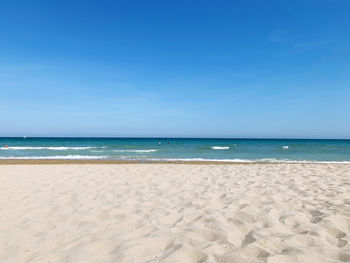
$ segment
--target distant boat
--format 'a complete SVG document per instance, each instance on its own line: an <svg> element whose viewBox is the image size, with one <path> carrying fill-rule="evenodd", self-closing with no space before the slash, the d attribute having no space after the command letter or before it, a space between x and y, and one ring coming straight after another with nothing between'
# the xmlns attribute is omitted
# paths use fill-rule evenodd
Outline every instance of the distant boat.
<svg viewBox="0 0 350 263"><path fill-rule="evenodd" d="M26 136L22 137L25 139L28 137Z"/></svg>

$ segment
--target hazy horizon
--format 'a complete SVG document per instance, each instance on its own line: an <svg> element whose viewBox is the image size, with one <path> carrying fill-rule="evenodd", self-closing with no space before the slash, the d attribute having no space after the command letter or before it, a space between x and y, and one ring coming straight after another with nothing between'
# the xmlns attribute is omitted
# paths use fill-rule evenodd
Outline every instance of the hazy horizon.
<svg viewBox="0 0 350 263"><path fill-rule="evenodd" d="M56 138L61 139L68 138L85 139L83 138L102 139L222 139L233 140L231 139L238 140L350 140L350 138L324 138L302 137L186 137L166 136L0 136L0 138L22 138L26 139L33 138Z"/></svg>

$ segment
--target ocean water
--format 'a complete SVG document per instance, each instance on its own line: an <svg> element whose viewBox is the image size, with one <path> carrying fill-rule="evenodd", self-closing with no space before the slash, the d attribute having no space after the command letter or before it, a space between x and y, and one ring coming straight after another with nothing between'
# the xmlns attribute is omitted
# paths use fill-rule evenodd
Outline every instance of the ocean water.
<svg viewBox="0 0 350 263"><path fill-rule="evenodd" d="M179 160L186 161L197 160L243 162L350 162L350 140L320 140L298 139L215 139L163 138L0 138L0 159L102 159L125 160L155 160L160 161Z"/></svg>

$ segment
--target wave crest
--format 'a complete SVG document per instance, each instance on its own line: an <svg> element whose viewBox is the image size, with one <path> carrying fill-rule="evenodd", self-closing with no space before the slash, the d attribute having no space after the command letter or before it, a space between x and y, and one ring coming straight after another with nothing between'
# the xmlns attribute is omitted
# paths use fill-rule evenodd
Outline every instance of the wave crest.
<svg viewBox="0 0 350 263"><path fill-rule="evenodd" d="M216 150L227 150L231 148L228 146L212 146L211 149Z"/></svg>
<svg viewBox="0 0 350 263"><path fill-rule="evenodd" d="M130 152L141 153L145 153L156 152L159 150L153 149L149 149L147 150L113 150L113 152Z"/></svg>
<svg viewBox="0 0 350 263"><path fill-rule="evenodd" d="M0 157L0 159L27 159L29 160L34 159L32 160L41 159L51 159L64 160L83 159L105 159L109 157L110 156L98 156L80 155L66 155L62 156L32 156L14 157Z"/></svg>
<svg viewBox="0 0 350 263"><path fill-rule="evenodd" d="M60 151L67 150L82 150L91 149L102 148L106 148L104 147L94 147L90 146L84 147L83 146L79 147L74 147L56 146L50 146L44 147L38 146L40 147L34 147L14 146L11 146L7 147L0 147L0 150L56 150Z"/></svg>

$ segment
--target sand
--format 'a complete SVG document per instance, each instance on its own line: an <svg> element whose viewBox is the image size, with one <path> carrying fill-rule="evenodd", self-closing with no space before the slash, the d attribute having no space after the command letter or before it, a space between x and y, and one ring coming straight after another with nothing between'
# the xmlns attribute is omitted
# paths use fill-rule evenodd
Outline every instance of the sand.
<svg viewBox="0 0 350 263"><path fill-rule="evenodd" d="M59 165L0 165L0 263L46 262L98 263L111 262L244 262L250 263L259 262L277 263L292 262L350 262L350 165L342 164L260 164L238 165L152 164L63 164Z"/></svg>

